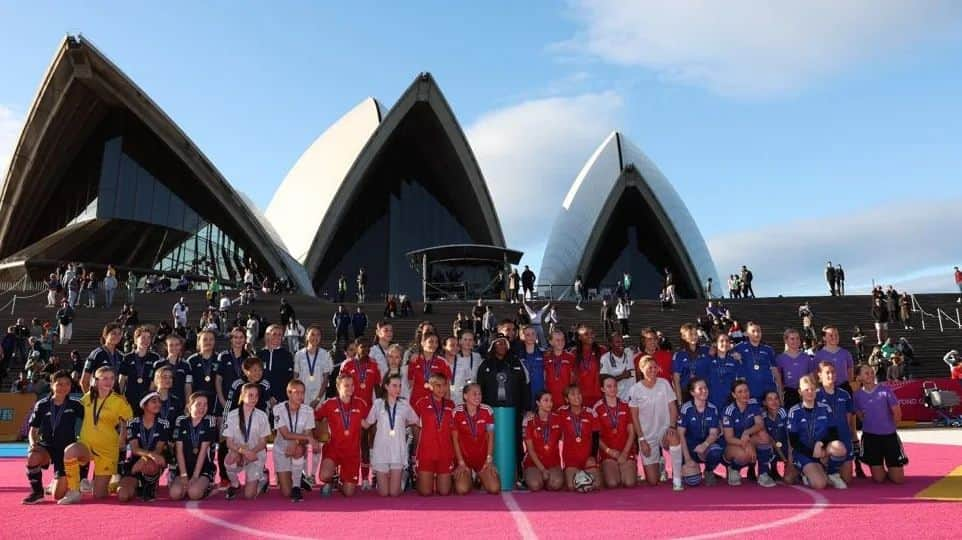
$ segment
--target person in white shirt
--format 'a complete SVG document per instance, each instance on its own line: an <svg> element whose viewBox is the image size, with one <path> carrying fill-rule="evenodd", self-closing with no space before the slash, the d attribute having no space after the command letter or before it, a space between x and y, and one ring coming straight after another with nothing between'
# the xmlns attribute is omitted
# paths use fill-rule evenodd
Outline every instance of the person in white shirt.
<svg viewBox="0 0 962 540"><path fill-rule="evenodd" d="M528 305L526 300L522 299L522 304L530 319L530 325L535 331L537 335L539 344L543 347L547 345L543 325L545 314L549 312L552 305L550 301L537 310L533 309L530 305Z"/></svg>
<svg viewBox="0 0 962 540"><path fill-rule="evenodd" d="M376 342L371 348L369 355L377 364L380 373L386 374L388 369L387 350L393 341L393 325L388 321L381 320L376 323Z"/></svg>
<svg viewBox="0 0 962 540"><path fill-rule="evenodd" d="M461 404L463 400L463 390L464 386L477 380L477 375L478 369L483 359L479 353L474 351L475 343L475 334L471 331L463 331L458 342L458 348L453 361L452 370L452 399L457 404Z"/></svg>
<svg viewBox="0 0 962 540"><path fill-rule="evenodd" d="M183 296L172 306L172 316L175 322L175 328L181 328L187 326L188 315L189 309L185 302Z"/></svg>
<svg viewBox="0 0 962 540"><path fill-rule="evenodd" d="M292 319L289 323L284 332L285 339L287 343L287 347L289 351L295 351L299 349L301 345L301 340L305 332L303 325L297 319Z"/></svg>
<svg viewBox="0 0 962 540"><path fill-rule="evenodd" d="M321 347L322 333L321 326L312 325L307 328L305 338L306 346L295 353L294 358L294 378L300 380L304 387L304 402L312 411L318 408L324 400L330 374L333 372L333 363L329 352ZM321 461L321 444L311 443L312 450L307 468L308 483L312 483L319 470Z"/></svg>
<svg viewBox="0 0 962 540"><path fill-rule="evenodd" d="M623 298L619 298L618 302L615 308L615 313L616 317L619 321L623 338L628 338L630 334L629 331L629 321L631 310L629 302Z"/></svg>
<svg viewBox="0 0 962 540"><path fill-rule="evenodd" d="M288 400L275 406L273 410L276 432L272 454L279 487L283 495L291 498L293 502L300 502L302 498L300 485L305 464L306 446L314 441L313 431L315 426L313 409L304 405L305 393L305 384L299 380L295 379L288 383L286 391Z"/></svg>
<svg viewBox="0 0 962 540"><path fill-rule="evenodd" d="M678 411L675 392L667 380L658 377L658 365L653 356L645 355L639 359L638 368L642 373L644 378L632 386L629 392L629 407L636 433L638 437L639 455L643 460L645 479L649 485L657 485L660 478L660 463L663 458L661 449L668 448L671 457L673 486L674 491L683 491L681 468L683 459L683 451L677 431Z"/></svg>
<svg viewBox="0 0 962 540"><path fill-rule="evenodd" d="M260 386L255 383L245 383L242 388L239 400L240 406L227 414L222 436L227 444L228 452L225 463L230 484L226 496L227 500L234 500L240 488L239 473L243 471L245 476L244 497L251 500L256 497L261 488L261 483L266 481L264 470L266 459L267 438L271 432L269 420L265 412L256 408L260 393Z"/></svg>
<svg viewBox="0 0 962 540"><path fill-rule="evenodd" d="M600 358L600 374L613 376L617 382L618 392L618 398L627 402L629 398L629 391L636 381L633 363L634 351L624 345L624 338L616 333L612 333L609 339L609 350Z"/></svg>
<svg viewBox="0 0 962 540"><path fill-rule="evenodd" d="M377 481L377 488L380 496L401 496L403 473L408 464L407 426L418 425L419 419L406 399L401 397L402 379L398 373L392 373L385 377L382 384L385 397L376 399L362 425L365 429L376 424L377 427L371 452L371 462ZM400 357L400 347L398 347L398 357Z"/></svg>

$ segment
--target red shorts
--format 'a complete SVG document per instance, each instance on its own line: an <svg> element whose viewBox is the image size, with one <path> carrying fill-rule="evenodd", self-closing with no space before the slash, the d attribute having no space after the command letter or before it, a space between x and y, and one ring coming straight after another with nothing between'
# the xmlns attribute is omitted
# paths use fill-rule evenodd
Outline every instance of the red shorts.
<svg viewBox="0 0 962 540"><path fill-rule="evenodd" d="M558 468L562 467L560 461L556 456L546 459L539 455L542 465L547 469ZM534 462L527 453L523 461L523 468L535 467Z"/></svg>
<svg viewBox="0 0 962 540"><path fill-rule="evenodd" d="M486 456L471 456L471 457L464 455L465 463L468 468L472 470L476 473L480 473L480 472L484 467L486 463Z"/></svg>
<svg viewBox="0 0 962 540"><path fill-rule="evenodd" d="M599 454L596 458L596 462L600 463L607 460L617 460L615 458L600 450L599 449ZM634 448L633 447L626 457L628 462L635 462L637 456Z"/></svg>
<svg viewBox="0 0 962 540"><path fill-rule="evenodd" d="M340 455L332 452L324 454L323 458L332 460L335 464L337 468L337 473L342 483L347 484L359 484L359 473L361 462L360 455Z"/></svg>
<svg viewBox="0 0 962 540"><path fill-rule="evenodd" d="M425 459L419 456L417 462L417 470L420 474L421 472L439 474L451 474L454 469L454 461L453 457L430 458Z"/></svg>
<svg viewBox="0 0 962 540"><path fill-rule="evenodd" d="M576 456L566 457L564 461L564 466L567 470L567 468L572 468L584 470L586 467L587 460L592 457L589 455L584 457Z"/></svg>

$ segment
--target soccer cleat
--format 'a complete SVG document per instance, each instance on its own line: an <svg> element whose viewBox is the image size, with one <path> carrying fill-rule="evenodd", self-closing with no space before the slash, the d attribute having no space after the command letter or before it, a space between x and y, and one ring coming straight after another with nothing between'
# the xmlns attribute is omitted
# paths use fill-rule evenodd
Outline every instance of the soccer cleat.
<svg viewBox="0 0 962 540"><path fill-rule="evenodd" d="M755 466L756 465L752 464L748 466L747 475L747 479L750 481L757 481Z"/></svg>
<svg viewBox="0 0 962 540"><path fill-rule="evenodd" d="M330 497L332 493L332 487L330 483L325 483L322 487L321 494L325 497Z"/></svg>
<svg viewBox="0 0 962 540"><path fill-rule="evenodd" d="M768 473L763 473L759 475L758 474L758 478L757 482L759 486L768 488L777 486L775 482Z"/></svg>
<svg viewBox="0 0 962 540"><path fill-rule="evenodd" d="M306 476L302 476L300 486L302 490L307 491L311 491L314 486L314 479L310 476L304 475Z"/></svg>
<svg viewBox="0 0 962 540"><path fill-rule="evenodd" d="M261 495L265 494L268 490L269 486L269 480L265 477L258 481L258 494Z"/></svg>
<svg viewBox="0 0 962 540"><path fill-rule="evenodd" d="M847 489L847 485L843 479L842 479L838 473L834 473L836 474L831 474L827 476L828 482L836 489Z"/></svg>
<svg viewBox="0 0 962 540"><path fill-rule="evenodd" d="M77 503L81 501L82 497L81 492L77 490L69 490L56 504L63 505L68 505Z"/></svg>
<svg viewBox="0 0 962 540"><path fill-rule="evenodd" d="M233 486L229 486L226 492L225 499L229 501L234 500L237 496L239 488Z"/></svg>
<svg viewBox="0 0 962 540"><path fill-rule="evenodd" d="M85 478L80 480L80 491L83 493L91 493L93 490L91 483L88 479Z"/></svg>
<svg viewBox="0 0 962 540"><path fill-rule="evenodd" d="M293 487L291 491L291 499L293 503L302 502L303 498L300 487Z"/></svg>
<svg viewBox="0 0 962 540"><path fill-rule="evenodd" d="M684 491L684 487L682 483L681 479L675 479L673 482L673 491L678 492Z"/></svg>
<svg viewBox="0 0 962 540"><path fill-rule="evenodd" d="M805 487L809 487L810 486L810 482L808 478L804 474L800 477L802 478L802 482Z"/></svg>
<svg viewBox="0 0 962 540"><path fill-rule="evenodd" d="M667 471L663 468L662 467L660 474L659 481L660 483L664 483L668 481L668 476Z"/></svg>
<svg viewBox="0 0 962 540"><path fill-rule="evenodd" d="M219 487L224 488L226 488L230 486L230 482L228 478L221 478L219 482Z"/></svg>
<svg viewBox="0 0 962 540"><path fill-rule="evenodd" d="M728 486L741 486L741 476L738 470L733 468L729 468L727 476Z"/></svg>
<svg viewBox="0 0 962 540"><path fill-rule="evenodd" d="M44 497L44 491L32 491L26 498L22 499L22 504L27 505L31 505L36 504L43 501Z"/></svg>
<svg viewBox="0 0 962 540"><path fill-rule="evenodd" d="M370 491L372 487L370 482L368 480L364 480L361 485L361 490L367 492L365 491Z"/></svg>
<svg viewBox="0 0 962 540"><path fill-rule="evenodd" d="M718 476L714 472L710 471L706 471L704 475L704 484L707 486L712 486L716 485L718 480Z"/></svg>

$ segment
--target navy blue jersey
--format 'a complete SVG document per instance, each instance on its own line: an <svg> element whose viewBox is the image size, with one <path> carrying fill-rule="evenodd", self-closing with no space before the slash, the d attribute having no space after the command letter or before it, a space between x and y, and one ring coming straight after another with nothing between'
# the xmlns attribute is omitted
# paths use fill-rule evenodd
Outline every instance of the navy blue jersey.
<svg viewBox="0 0 962 540"><path fill-rule="evenodd" d="M201 446L204 441L210 443L206 457L209 464L213 456L213 446L219 439L215 418L209 415L202 418L199 423L195 426L190 416L183 415L177 419L172 439L176 443L182 443L188 474L193 474L193 469Z"/></svg>
<svg viewBox="0 0 962 540"><path fill-rule="evenodd" d="M163 367L168 366L174 371L174 382L170 392L178 397L184 403L188 397L185 386L189 383L193 384L192 377L189 364L181 359L174 364L167 358L156 361L153 368L155 372Z"/></svg>
<svg viewBox="0 0 962 540"><path fill-rule="evenodd" d="M63 449L70 444L76 442L84 416L84 408L80 401L68 397L60 406L55 404L51 395L36 402L29 420L30 427L39 429L40 443L57 448Z"/></svg>
<svg viewBox="0 0 962 540"><path fill-rule="evenodd" d="M128 443L137 439L140 449L150 451L154 451L160 442L167 443L171 441L171 424L167 421L158 417L149 428L145 427L143 417L136 417L128 423L126 439Z"/></svg>
<svg viewBox="0 0 962 540"><path fill-rule="evenodd" d="M672 368L673 374L679 375L679 387L684 392L691 378L695 376L704 377L704 374L698 372L698 358L703 355L707 355L708 349L704 347L697 347L695 352L692 352L687 349L681 349L675 352L672 358Z"/></svg>
<svg viewBox="0 0 962 540"><path fill-rule="evenodd" d="M768 390L777 390L774 375L772 369L776 366L775 362L776 356L773 350L770 346L763 344L758 345L757 347L746 341L735 346L732 352L737 352L741 357L741 361L745 364L746 376L752 398L761 399Z"/></svg>
<svg viewBox="0 0 962 540"><path fill-rule="evenodd" d="M235 357L230 350L220 353L217 358L217 374L221 376L222 381L221 386L222 395L227 399L230 395L231 389L234 381L244 378L242 367L244 359L248 356L245 351L240 357Z"/></svg>
<svg viewBox="0 0 962 540"><path fill-rule="evenodd" d="M736 360L730 353L722 357L705 354L699 357L697 361L696 372L706 380L709 391L709 400L719 411L723 411L728 404L732 386L736 379L747 379L747 370L743 361Z"/></svg>
<svg viewBox="0 0 962 540"><path fill-rule="evenodd" d="M287 384L293 379L294 369L294 359L292 354L286 349L282 347L275 349L261 349L257 354L261 360L264 368L264 378L270 383L270 387L278 389L282 392L286 391Z"/></svg>
<svg viewBox="0 0 962 540"><path fill-rule="evenodd" d="M227 404L224 410L224 417L230 411L238 408L241 389L248 382L246 378L235 380L227 396ZM270 416L268 409L268 402L273 395L270 382L266 379L261 379L258 383L260 387L260 394L256 408L260 409Z"/></svg>
<svg viewBox="0 0 962 540"><path fill-rule="evenodd" d="M159 357L156 353L148 352L144 357L138 356L135 351L124 356L118 374L126 377L124 395L136 415L140 413L139 401L149 392L153 379L155 364L159 361Z"/></svg>
<svg viewBox="0 0 962 540"><path fill-rule="evenodd" d="M172 426L178 417L185 414L185 402L178 396L168 392L168 396L167 400L161 400L161 409L158 414L158 418L165 420Z"/></svg>
<svg viewBox="0 0 962 540"><path fill-rule="evenodd" d="M788 415L788 426L789 434L792 444L793 452L800 453L811 458L816 443L820 441L826 444L837 437L837 431L832 410L825 404L816 402L814 407L810 409L800 403L792 407Z"/></svg>
<svg viewBox="0 0 962 540"><path fill-rule="evenodd" d="M762 417L766 431L773 442L781 442L783 446L787 446L789 441L788 434L788 416L784 408L779 408L773 419L767 411L763 412Z"/></svg>
<svg viewBox="0 0 962 540"><path fill-rule="evenodd" d="M716 429L720 430L720 415L718 410L711 402L707 403L705 409L699 412L693 401L687 401L681 408L679 412L678 426L685 429L686 444L690 450L704 442L708 437L711 429Z"/></svg>
<svg viewBox="0 0 962 540"><path fill-rule="evenodd" d="M217 358L215 354L208 358L204 358L198 352L189 357L187 361L192 379L192 387L194 392L206 392L210 397L211 410L216 402L216 398L214 377L217 371Z"/></svg>
<svg viewBox="0 0 962 540"><path fill-rule="evenodd" d="M835 426L838 431L839 439L846 444L850 444L853 438L848 420L848 415L854 414L854 402L850 393L842 388L836 387L831 395L821 388L816 392L816 402L825 404L832 410Z"/></svg>
<svg viewBox="0 0 962 540"><path fill-rule="evenodd" d="M119 372L119 368L123 362L123 354L116 349L111 353L101 346L93 350L85 361L82 372L94 374L99 367L108 366L114 369L115 373Z"/></svg>
<svg viewBox="0 0 962 540"><path fill-rule="evenodd" d="M755 418L762 415L760 407L755 399L750 399L744 410L739 409L736 403L729 404L722 415L722 428L733 428L735 438L739 438L746 429L750 429L755 423Z"/></svg>

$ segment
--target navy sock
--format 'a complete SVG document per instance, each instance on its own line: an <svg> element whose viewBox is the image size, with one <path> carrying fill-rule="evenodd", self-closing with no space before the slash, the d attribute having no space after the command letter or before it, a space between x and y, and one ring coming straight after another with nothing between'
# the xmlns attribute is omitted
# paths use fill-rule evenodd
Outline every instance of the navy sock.
<svg viewBox="0 0 962 540"><path fill-rule="evenodd" d="M756 449L759 475L769 473L771 462L773 458L773 451L771 445L759 445Z"/></svg>
<svg viewBox="0 0 962 540"><path fill-rule="evenodd" d="M33 492L43 492L42 481L42 471L40 467L27 467L26 470L27 477Z"/></svg>

